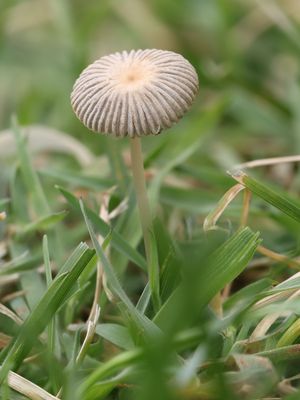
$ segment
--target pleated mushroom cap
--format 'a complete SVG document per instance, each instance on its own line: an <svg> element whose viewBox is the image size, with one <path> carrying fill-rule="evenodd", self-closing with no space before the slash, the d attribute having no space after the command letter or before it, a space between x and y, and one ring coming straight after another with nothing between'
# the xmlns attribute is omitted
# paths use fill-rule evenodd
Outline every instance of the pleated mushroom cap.
<svg viewBox="0 0 300 400"><path fill-rule="evenodd" d="M177 122L190 107L198 92L198 77L194 68L185 58L174 52L153 49L149 50L125 51L102 57L87 67L81 74L75 83L71 96L71 103L75 113L81 122L92 131L109 134L120 137L127 136L131 137L147 135L155 135Z"/></svg>

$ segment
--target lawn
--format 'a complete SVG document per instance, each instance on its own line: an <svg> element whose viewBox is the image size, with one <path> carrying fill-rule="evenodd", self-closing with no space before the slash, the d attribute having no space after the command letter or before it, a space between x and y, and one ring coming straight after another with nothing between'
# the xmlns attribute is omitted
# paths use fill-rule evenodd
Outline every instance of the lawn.
<svg viewBox="0 0 300 400"><path fill-rule="evenodd" d="M300 2L295 0L3 0L0 4L0 351L0 398L4 400L36 399L53 400L217 400L300 399L300 172L298 167L300 160ZM181 54L194 67L199 80L199 92L181 120L159 134L142 137L138 143L128 137L118 138L91 132L74 114L70 99L73 85L84 68L103 56L130 49L162 49ZM149 211L143 187L143 177L146 183Z"/></svg>

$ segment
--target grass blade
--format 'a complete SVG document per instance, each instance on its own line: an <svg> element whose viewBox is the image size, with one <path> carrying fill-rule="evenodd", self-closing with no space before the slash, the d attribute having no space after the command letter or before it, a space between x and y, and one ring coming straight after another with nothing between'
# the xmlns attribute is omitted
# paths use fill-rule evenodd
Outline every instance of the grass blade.
<svg viewBox="0 0 300 400"><path fill-rule="evenodd" d="M136 327L140 334L143 332L147 336L152 336L157 334L159 330L150 320L139 312L134 306L122 287L117 277L104 252L98 241L94 231L86 213L84 205L80 199L80 205L88 230L94 247L97 255L101 263L109 285L111 291L117 299L119 299L128 314L134 323L135 323Z"/></svg>
<svg viewBox="0 0 300 400"><path fill-rule="evenodd" d="M97 214L87 207L85 207L86 213L88 217L96 228L99 233L104 237L111 233L111 245L117 250L128 257L128 259L135 263L139 267L146 271L147 269L147 264L145 258L129 245L128 244L119 233L115 231L111 231L111 227L104 222ZM57 186L59 190L71 206L75 209L80 210L79 200L72 194L61 187Z"/></svg>
<svg viewBox="0 0 300 400"><path fill-rule="evenodd" d="M253 178L241 171L236 172L232 173L232 177L250 190L250 191L258 196L290 217L300 223L300 202L283 192L276 188L276 190L258 180Z"/></svg>
<svg viewBox="0 0 300 400"><path fill-rule="evenodd" d="M26 356L34 344L39 334L43 331L57 311L63 304L69 293L84 269L94 256L95 252L86 246L85 250L78 261L72 265L72 268L67 272L62 273L58 275L28 318L24 323L9 348L7 355L2 352L0 359L3 359L3 354L5 358L3 364L1 371L0 380L4 379L10 369L17 368Z"/></svg>
<svg viewBox="0 0 300 400"><path fill-rule="evenodd" d="M12 122L12 129L14 133L17 146L18 155L20 160L20 164L23 177L26 188L31 197L33 207L37 215L40 216L46 215L50 213L50 211L45 194L43 190L38 176L34 170L28 153L26 147L25 142L25 138L21 134L16 118L14 118Z"/></svg>
<svg viewBox="0 0 300 400"><path fill-rule="evenodd" d="M207 259L202 261L201 270L193 277L197 296L195 300L197 303L197 308L200 309L207 305L212 298L217 293L241 273L253 256L256 249L260 242L258 233L254 233L247 227L235 234L210 255ZM161 309L155 316L154 321L158 326L163 327L173 312L172 310L176 310L182 299L186 294L186 289L183 281L173 293Z"/></svg>
<svg viewBox="0 0 300 400"><path fill-rule="evenodd" d="M22 228L17 233L18 237L26 235L36 231L44 231L53 228L56 224L64 219L68 213L67 211L60 211L62 212L55 213L45 216L42 217L35 221L28 224Z"/></svg>
<svg viewBox="0 0 300 400"><path fill-rule="evenodd" d="M9 372L8 379L8 384L11 388L20 393L28 398L34 399L49 400L59 400L59 398L55 396L52 395L40 387L30 381L19 375L13 372Z"/></svg>
<svg viewBox="0 0 300 400"><path fill-rule="evenodd" d="M123 349L128 350L133 348L134 344L131 338L129 333L128 328L125 327L118 324L106 323L102 324L98 324L96 328L96 330L97 334L115 345Z"/></svg>

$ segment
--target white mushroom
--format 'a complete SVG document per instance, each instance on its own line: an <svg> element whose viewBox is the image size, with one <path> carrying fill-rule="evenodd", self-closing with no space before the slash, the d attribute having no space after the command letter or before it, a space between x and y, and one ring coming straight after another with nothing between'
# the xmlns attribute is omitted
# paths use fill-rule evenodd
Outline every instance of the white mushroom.
<svg viewBox="0 0 300 400"><path fill-rule="evenodd" d="M198 79L195 69L185 58L174 52L153 49L149 50L125 51L102 57L87 67L81 74L75 83L71 97L72 106L77 116L85 126L94 131L123 137L128 136L133 137L160 133L163 129L168 128L179 120L190 107L198 91Z"/></svg>
<svg viewBox="0 0 300 400"><path fill-rule="evenodd" d="M176 123L190 108L198 92L198 78L195 70L191 64L179 54L173 52L153 49L125 51L102 57L87 67L81 74L75 83L71 96L71 102L75 113L81 122L90 129L96 132L108 134L117 137L130 136L132 168L133 176L144 239L146 256L148 264L148 273L153 305L157 311L160 306L159 283L159 270L156 245L153 235L152 219L146 190L140 136L157 134Z"/></svg>

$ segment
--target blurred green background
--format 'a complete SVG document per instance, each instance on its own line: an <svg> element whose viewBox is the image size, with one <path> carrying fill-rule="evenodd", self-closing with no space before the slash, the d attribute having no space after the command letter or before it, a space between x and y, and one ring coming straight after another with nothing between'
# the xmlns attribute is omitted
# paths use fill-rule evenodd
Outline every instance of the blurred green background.
<svg viewBox="0 0 300 400"><path fill-rule="evenodd" d="M7 263L8 275L12 272L10 261L20 275L0 281L0 296L20 293L7 302L24 320L47 288L37 269L42 263L42 233L47 232L51 259L55 268L60 267L80 241L88 240L87 231L80 210L71 207L54 185L59 184L77 196L81 196L97 214L105 196L104 191L114 186L119 187L109 198L107 209L112 210L125 199L129 207L109 223L132 249L138 248L142 252L140 224L133 194L129 168L128 140L116 140L89 132L76 118L70 106L70 95L75 79L89 63L104 55L125 49L156 48L172 50L182 54L194 65L199 75L200 93L191 111L175 126L158 136L143 138L148 187L152 206L159 218L156 227L161 265L171 265L169 275L162 276L162 296L164 301L177 284L181 261L169 256L171 238L179 244L194 274L202 277L198 265L203 249L208 251L202 228L203 220L234 181L224 171L237 163L260 158L300 153L300 87L299 82L300 48L300 0L0 0L0 212L5 209L8 218L0 226L0 259ZM254 198L251 206L250 227L260 232L266 246L284 254L299 255L299 227L270 208L265 203ZM72 321L86 321L92 300L94 288L93 274L89 270L83 280L86 284L67 305L61 330L63 347L71 349L75 336L66 329ZM111 248L109 258L131 299L136 303L145 285L145 278L128 259L126 253ZM300 178L296 167L288 165L260 169L266 180L299 194ZM281 264L276 267L247 271L234 284L232 292L267 275L271 280L281 280L286 271ZM160 342L156 353L149 348L148 364L152 366L153 374L145 384L145 400L155 397L148 387L154 387L162 365L169 363ZM13 134L9 133L12 115L16 115L22 126L36 125L34 140L27 143L30 155L27 160L24 143L19 140L17 152ZM54 392L55 384L46 382L48 365L32 366L24 365L21 373ZM203 339L208 355L219 352L219 328L214 326ZM240 222L241 202L232 204L226 213L231 219L221 223L230 229ZM102 321L115 321L116 313L109 303L101 312ZM182 325L171 331L173 336L184 326L188 317L184 310ZM179 321L177 309L169 318L171 324ZM75 143L58 132L65 132L80 141ZM110 358L112 351L103 347L104 358ZM2 323L7 334L15 335L7 324ZM200 329L210 317L203 313ZM98 354L99 341L89 355ZM239 340L247 339L249 325ZM63 359L59 375L67 363ZM220 383L221 398L225 391ZM32 160L34 169L27 168ZM162 385L157 385L156 390L160 392ZM32 180L28 183L28 169ZM41 211L40 203L47 204ZM47 221L40 218L51 215ZM196 307L191 307L193 313L197 313Z"/></svg>
<svg viewBox="0 0 300 400"><path fill-rule="evenodd" d="M0 0L0 129L9 128L11 113L16 113L22 125L38 123L59 129L81 138L96 151L101 151L105 141L89 133L75 118L70 107L69 96L75 79L86 65L103 55L124 49L151 48L169 49L181 53L192 62L199 74L200 84L200 94L192 112L182 121L181 130L198 129L203 112L216 106L220 108L216 123L210 132L206 149L221 166L226 166L239 159L246 159L300 152L300 116L299 66L300 44L300 2L296 0L113 0Z"/></svg>

